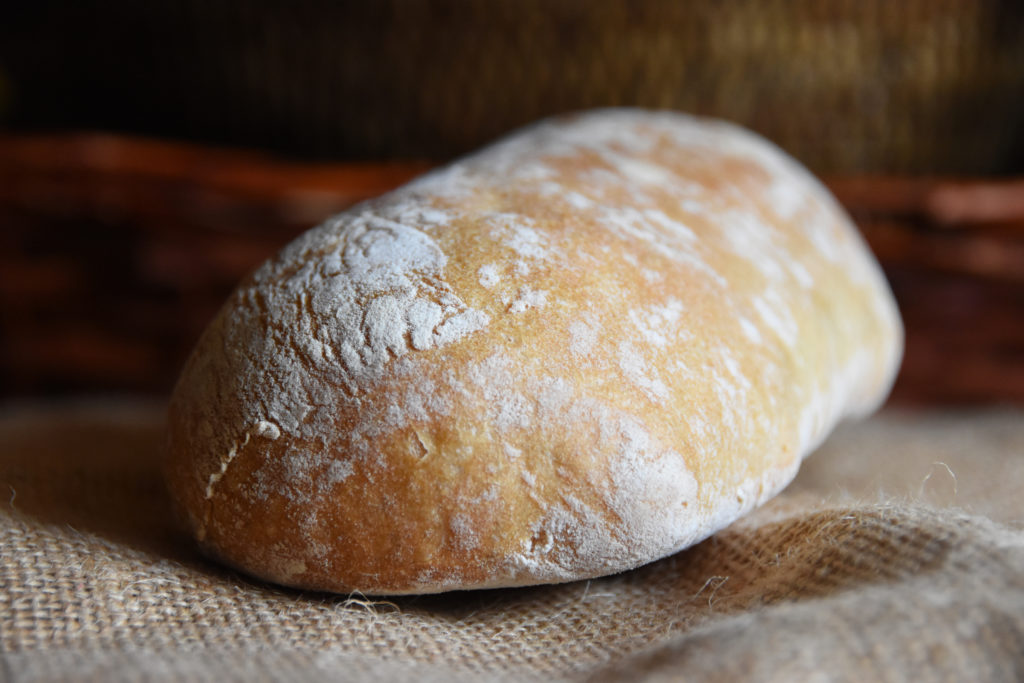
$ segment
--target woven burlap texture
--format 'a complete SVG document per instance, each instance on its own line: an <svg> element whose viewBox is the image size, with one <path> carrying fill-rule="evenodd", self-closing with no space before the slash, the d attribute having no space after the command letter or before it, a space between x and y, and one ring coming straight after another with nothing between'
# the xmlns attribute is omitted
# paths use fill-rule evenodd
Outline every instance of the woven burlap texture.
<svg viewBox="0 0 1024 683"><path fill-rule="evenodd" d="M0 678L7 680L369 680L568 679L805 680L1024 680L1024 453L1024 415L1016 411L929 414L889 413L843 428L809 461L793 486L764 508L692 549L626 574L567 585L369 601L352 596L300 593L255 582L199 557L173 524L155 466L161 438L162 406L108 402L8 408L0 412L0 481L7 496L0 515Z"/></svg>

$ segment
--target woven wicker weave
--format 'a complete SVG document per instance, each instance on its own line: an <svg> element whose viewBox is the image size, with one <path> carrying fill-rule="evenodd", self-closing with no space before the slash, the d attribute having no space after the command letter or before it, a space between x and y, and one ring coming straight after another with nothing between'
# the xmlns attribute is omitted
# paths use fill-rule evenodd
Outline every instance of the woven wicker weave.
<svg viewBox="0 0 1024 683"><path fill-rule="evenodd" d="M319 158L445 158L469 150L507 130L553 112L605 105L667 107L732 118L769 136L820 173L870 171L987 174L1024 170L1024 4L1006 0L693 0L395 0L367 3L355 0L138 2L114 0L96 5L90 2L25 3L0 25L0 82L9 81L6 117L10 127L95 127L230 143Z"/></svg>
<svg viewBox="0 0 1024 683"><path fill-rule="evenodd" d="M424 164L293 164L249 153L120 137L85 135L0 138L0 395L97 390L168 392L188 351L223 300L243 276L297 234L356 201L381 193L425 170ZM855 176L825 178L843 204L851 211L890 278L907 327L907 352L893 398L915 402L1024 401L1024 181L963 183L915 178Z"/></svg>

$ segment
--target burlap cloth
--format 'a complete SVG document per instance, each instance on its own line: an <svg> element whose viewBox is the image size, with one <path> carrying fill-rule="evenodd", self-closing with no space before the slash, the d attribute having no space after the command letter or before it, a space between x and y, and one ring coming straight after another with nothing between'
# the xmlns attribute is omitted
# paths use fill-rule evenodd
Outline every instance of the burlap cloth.
<svg viewBox="0 0 1024 683"><path fill-rule="evenodd" d="M363 680L562 679L566 678L726 680L1024 680L1024 413L1012 410L966 413L889 413L841 429L807 464L796 482L773 503L693 549L620 576L559 586L469 593L371 602L352 597L300 593L258 583L207 562L175 531L155 468L162 416L160 405L96 402L0 409L0 549L0 642L3 680Z"/></svg>

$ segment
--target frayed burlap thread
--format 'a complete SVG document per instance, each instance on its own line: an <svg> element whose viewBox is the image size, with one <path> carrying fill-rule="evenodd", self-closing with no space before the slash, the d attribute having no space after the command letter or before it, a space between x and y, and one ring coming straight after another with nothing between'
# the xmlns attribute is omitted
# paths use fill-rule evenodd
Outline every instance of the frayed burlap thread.
<svg viewBox="0 0 1024 683"><path fill-rule="evenodd" d="M1016 493L1024 481L1024 417L1012 411L965 414L888 414L842 429L807 465L787 492L754 514L689 550L625 574L566 585L378 600L291 591L251 580L203 559L174 527L157 473L162 407L108 402L6 409L0 416L0 481L9 495L0 512L0 676L5 680L445 680L636 680L1023 680L1024 668L1024 503Z"/></svg>

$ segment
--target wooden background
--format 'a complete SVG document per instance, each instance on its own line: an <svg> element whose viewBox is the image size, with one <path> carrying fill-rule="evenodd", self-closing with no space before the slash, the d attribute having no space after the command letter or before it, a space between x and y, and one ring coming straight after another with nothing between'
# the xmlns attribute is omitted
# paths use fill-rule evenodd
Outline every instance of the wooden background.
<svg viewBox="0 0 1024 683"><path fill-rule="evenodd" d="M345 206L395 187L430 167L422 162L297 164L256 153L120 136L82 134L0 137L0 397L116 392L167 394L191 346L223 300L243 276L297 234ZM1024 181L860 176L829 176L825 180L852 214L883 265L899 301L907 329L907 356L893 396L901 403L980 403L1024 400Z"/></svg>
<svg viewBox="0 0 1024 683"><path fill-rule="evenodd" d="M905 403L1024 401L1024 184L1012 180L1024 176L1024 2L1011 0L377 0L41 0L9 4L0 15L0 397L131 391L165 394L200 331L239 278L296 234L353 202L389 189L428 167L461 154L529 121L560 112L603 106L670 108L733 120L772 139L829 183L857 221L887 271L907 322L907 355L894 398Z"/></svg>

